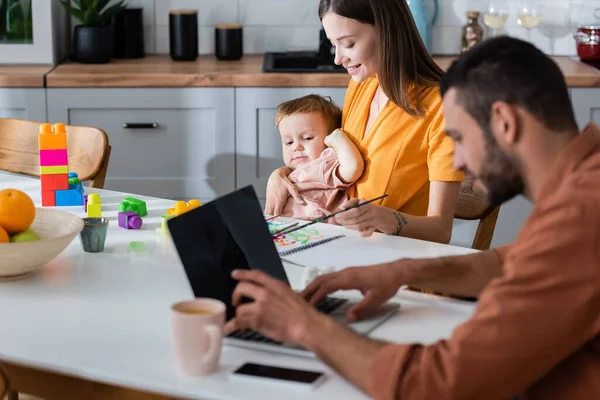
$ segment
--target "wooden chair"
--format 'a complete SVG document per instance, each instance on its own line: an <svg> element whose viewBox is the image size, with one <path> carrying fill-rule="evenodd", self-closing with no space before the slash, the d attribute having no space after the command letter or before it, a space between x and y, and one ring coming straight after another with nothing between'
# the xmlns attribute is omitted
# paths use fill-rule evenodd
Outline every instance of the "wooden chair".
<svg viewBox="0 0 600 400"><path fill-rule="evenodd" d="M454 218L465 220L479 220L478 227L471 247L478 250L486 250L490 248L500 208L488 202L483 194L474 190L472 181L464 180L461 184L460 192L457 201Z"/></svg>
<svg viewBox="0 0 600 400"><path fill-rule="evenodd" d="M105 181L111 150L106 132L98 128L81 126L72 126L66 125L69 171L76 172L83 183L89 181L89 187L96 188L103 188ZM0 170L32 176L40 177L39 158L38 131L41 122L17 119L0 118Z"/></svg>

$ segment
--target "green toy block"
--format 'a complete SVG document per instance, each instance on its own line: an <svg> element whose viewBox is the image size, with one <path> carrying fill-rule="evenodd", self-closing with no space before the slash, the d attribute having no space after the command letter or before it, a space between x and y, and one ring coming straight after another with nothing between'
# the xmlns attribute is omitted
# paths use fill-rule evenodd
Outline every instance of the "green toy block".
<svg viewBox="0 0 600 400"><path fill-rule="evenodd" d="M122 212L131 211L137 213L141 217L147 216L147 209L146 204L144 201L131 197L126 197L119 205L119 211Z"/></svg>

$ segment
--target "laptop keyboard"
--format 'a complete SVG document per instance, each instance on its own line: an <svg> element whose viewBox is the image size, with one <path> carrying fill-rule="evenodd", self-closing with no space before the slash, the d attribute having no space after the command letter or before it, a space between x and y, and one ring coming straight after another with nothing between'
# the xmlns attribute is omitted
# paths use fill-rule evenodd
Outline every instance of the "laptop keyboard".
<svg viewBox="0 0 600 400"><path fill-rule="evenodd" d="M238 330L228 335L228 337L245 340L263 343L276 344L280 345L282 343L268 338L257 332L252 330L240 331ZM327 297L319 302L315 307L321 312L327 314L331 313L349 300L339 298L331 297Z"/></svg>

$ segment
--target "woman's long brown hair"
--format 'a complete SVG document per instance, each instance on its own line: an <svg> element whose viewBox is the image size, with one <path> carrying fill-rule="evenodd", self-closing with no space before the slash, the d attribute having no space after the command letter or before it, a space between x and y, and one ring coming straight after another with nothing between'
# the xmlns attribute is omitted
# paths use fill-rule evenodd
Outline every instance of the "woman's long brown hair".
<svg viewBox="0 0 600 400"><path fill-rule="evenodd" d="M319 15L321 19L329 12L375 26L380 46L377 53L378 61L378 68L377 75L382 89L392 102L414 117L422 117L425 112L422 103L422 91L429 87L438 86L444 71L432 60L421 38L409 8L405 0L320 0Z"/></svg>

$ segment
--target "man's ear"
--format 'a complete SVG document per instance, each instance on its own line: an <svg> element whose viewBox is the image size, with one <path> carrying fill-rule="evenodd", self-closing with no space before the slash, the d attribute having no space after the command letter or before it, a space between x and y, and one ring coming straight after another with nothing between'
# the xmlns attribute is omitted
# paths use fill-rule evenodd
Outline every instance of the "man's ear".
<svg viewBox="0 0 600 400"><path fill-rule="evenodd" d="M516 109L511 105L505 102L499 101L492 104L490 118L490 127L495 138L501 148L505 149L514 145L519 139L519 123Z"/></svg>

